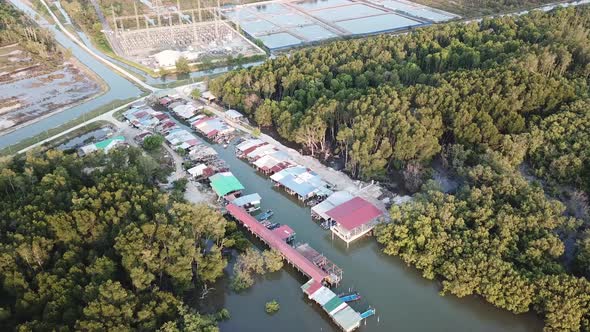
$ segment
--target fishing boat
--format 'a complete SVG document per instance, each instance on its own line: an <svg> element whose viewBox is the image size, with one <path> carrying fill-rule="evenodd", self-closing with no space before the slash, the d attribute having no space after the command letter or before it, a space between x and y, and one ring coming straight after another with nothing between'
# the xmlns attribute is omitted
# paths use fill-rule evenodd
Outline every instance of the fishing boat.
<svg viewBox="0 0 590 332"><path fill-rule="evenodd" d="M370 308L361 314L361 318L364 319L369 317L375 315L376 311L374 308Z"/></svg>
<svg viewBox="0 0 590 332"><path fill-rule="evenodd" d="M266 211L257 216L256 219L259 221L264 221L269 219L273 216L274 212L270 209Z"/></svg>
<svg viewBox="0 0 590 332"><path fill-rule="evenodd" d="M341 294L339 297L342 301L347 302L357 301L361 299L361 297L359 293L357 292L352 292L354 293L345 294Z"/></svg>

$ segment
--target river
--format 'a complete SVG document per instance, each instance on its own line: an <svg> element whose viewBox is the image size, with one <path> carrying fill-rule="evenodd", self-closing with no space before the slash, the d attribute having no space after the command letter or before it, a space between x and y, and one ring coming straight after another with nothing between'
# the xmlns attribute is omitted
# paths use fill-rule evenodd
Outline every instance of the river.
<svg viewBox="0 0 590 332"><path fill-rule="evenodd" d="M219 145L211 145L228 164L232 172L246 188L245 194L257 192L262 196L262 210L272 209L275 213L271 221L287 224L296 232L296 242L306 242L343 269L343 281L335 293L345 292L352 288L362 295L362 301L351 305L361 313L370 305L378 310L376 316L369 318L360 331L538 331L542 329L542 321L532 313L517 315L497 308L474 296L460 299L450 295L443 297L439 295L439 283L422 278L419 272L396 258L382 254L375 238L365 238L351 244L349 248L337 238L332 240L329 231L324 230L310 218L310 207L304 207L295 199L284 192L273 187L270 178L258 173L248 164L235 156L233 145L225 149ZM280 271L261 277L251 289L240 293L230 291L227 277L214 285L215 290L203 301L195 300L190 304L206 310L218 310L225 307L230 311L231 319L220 324L222 331L294 332L309 331L339 331L317 304L305 299L300 287L307 279L289 266ZM281 310L272 316L267 315L264 310L265 303L275 298L280 304ZM265 246L256 240L251 239L261 250ZM197 299L201 294L194 294Z"/></svg>

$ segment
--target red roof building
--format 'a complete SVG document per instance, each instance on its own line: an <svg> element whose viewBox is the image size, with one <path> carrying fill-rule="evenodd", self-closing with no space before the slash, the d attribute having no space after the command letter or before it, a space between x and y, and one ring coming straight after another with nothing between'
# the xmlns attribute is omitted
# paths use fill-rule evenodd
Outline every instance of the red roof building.
<svg viewBox="0 0 590 332"><path fill-rule="evenodd" d="M244 156L250 153L258 148L262 146L267 145L267 143L261 143L263 144L256 145L249 148L243 151L242 153Z"/></svg>
<svg viewBox="0 0 590 332"><path fill-rule="evenodd" d="M286 242L290 242L294 240L295 234L295 232L287 225L281 225L281 226L271 231L275 234L275 235L281 239Z"/></svg>
<svg viewBox="0 0 590 332"><path fill-rule="evenodd" d="M159 113L154 116L155 118L161 121L167 119L169 119L168 115L163 113Z"/></svg>
<svg viewBox="0 0 590 332"><path fill-rule="evenodd" d="M369 202L359 197L356 197L342 204L337 206L326 212L330 219L335 222L335 225L331 227L332 233L336 235L348 243L355 240L373 229L383 214L379 209Z"/></svg>

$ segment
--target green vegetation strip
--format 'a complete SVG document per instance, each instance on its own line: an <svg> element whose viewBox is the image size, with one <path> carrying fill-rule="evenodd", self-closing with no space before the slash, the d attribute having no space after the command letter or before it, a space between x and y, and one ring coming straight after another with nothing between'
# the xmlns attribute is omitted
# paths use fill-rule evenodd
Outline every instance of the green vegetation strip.
<svg viewBox="0 0 590 332"><path fill-rule="evenodd" d="M82 123L109 111L115 108L119 107L137 99L134 97L123 100L115 100L83 115L73 120L54 128L49 129L38 135L23 140L18 143L0 150L0 156L11 155L19 151L37 143L43 140L51 137Z"/></svg>

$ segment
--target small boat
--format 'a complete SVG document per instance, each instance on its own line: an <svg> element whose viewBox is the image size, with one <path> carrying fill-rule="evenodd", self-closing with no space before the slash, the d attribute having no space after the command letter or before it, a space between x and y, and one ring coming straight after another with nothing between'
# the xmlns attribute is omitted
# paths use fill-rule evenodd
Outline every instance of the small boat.
<svg viewBox="0 0 590 332"><path fill-rule="evenodd" d="M347 294L343 294L338 297L342 300L342 301L347 302L357 301L361 299L361 297L359 293L358 292L354 292L354 293Z"/></svg>
<svg viewBox="0 0 590 332"><path fill-rule="evenodd" d="M266 227L270 230L273 230L279 227L280 227L281 224L279 223L273 223L270 225Z"/></svg>
<svg viewBox="0 0 590 332"><path fill-rule="evenodd" d="M375 315L376 311L375 309L371 308L370 308L361 314L361 318L364 319L369 317Z"/></svg>
<svg viewBox="0 0 590 332"><path fill-rule="evenodd" d="M252 205L254 206L247 207L246 210L248 213L252 213L257 211L261 208L260 207L259 205Z"/></svg>
<svg viewBox="0 0 590 332"><path fill-rule="evenodd" d="M331 226L331 222L329 221L323 221L325 222L321 223L321 227L326 230L329 230Z"/></svg>
<svg viewBox="0 0 590 332"><path fill-rule="evenodd" d="M270 219L274 213L273 211L269 209L269 210L266 211L257 216L256 219L259 221L264 221Z"/></svg>
<svg viewBox="0 0 590 332"><path fill-rule="evenodd" d="M228 145L226 142L224 145L223 143L223 147L225 150L228 146Z"/></svg>
<svg viewBox="0 0 590 332"><path fill-rule="evenodd" d="M269 222L271 221L266 220L265 221L261 221L261 224L267 228L268 228L274 223Z"/></svg>

